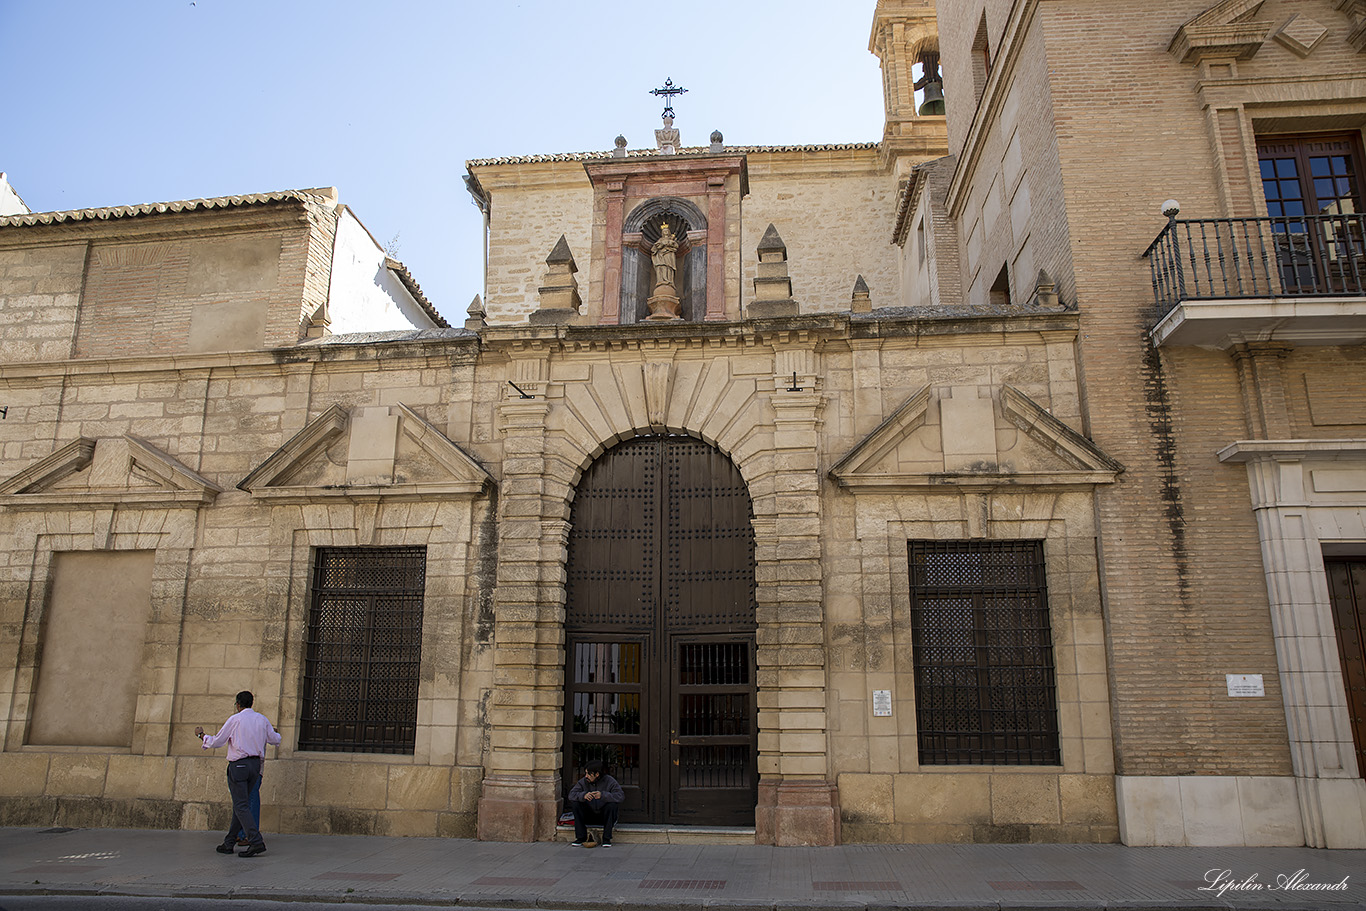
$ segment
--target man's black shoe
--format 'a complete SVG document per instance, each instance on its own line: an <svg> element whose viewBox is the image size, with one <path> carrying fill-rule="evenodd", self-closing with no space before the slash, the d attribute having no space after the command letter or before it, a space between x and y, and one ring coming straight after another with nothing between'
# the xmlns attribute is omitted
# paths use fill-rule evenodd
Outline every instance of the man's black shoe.
<svg viewBox="0 0 1366 911"><path fill-rule="evenodd" d="M266 847L263 845L258 845L250 847L239 853L238 857L252 857L266 853Z"/></svg>
<svg viewBox="0 0 1366 911"><path fill-rule="evenodd" d="M218 853L227 854L231 854L235 853L234 847L226 844L219 844L215 849Z"/></svg>

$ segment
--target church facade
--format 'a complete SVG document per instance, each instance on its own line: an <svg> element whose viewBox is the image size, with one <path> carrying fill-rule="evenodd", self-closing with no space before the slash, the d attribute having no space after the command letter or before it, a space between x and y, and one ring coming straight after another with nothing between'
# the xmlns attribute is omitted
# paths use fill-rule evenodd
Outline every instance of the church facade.
<svg viewBox="0 0 1366 911"><path fill-rule="evenodd" d="M285 736L265 767L262 827L281 831L468 836L521 842L554 838L563 797L586 761L603 758L626 789L625 826L712 829L760 843L1015 841L1363 846L1366 828L1349 627L1364 595L1359 346L1366 300L1353 260L1360 236L1360 10L1343 3L1150 4L1098 36L1082 4L879 0L869 45L883 64L887 125L879 143L792 147L686 145L669 110L651 148L469 161L466 184L487 230L485 290L453 329L329 190L0 217L0 406L0 668L0 823L211 828L226 823L219 759L203 755L190 731L218 722L245 687ZM1262 215L1282 186L1253 179L1259 137L1323 127L1341 147L1267 154L1333 171L1311 231ZM1208 238L1264 235L1293 257L1243 294L1211 294L1189 243L1209 221ZM1093 107L1120 42L1179 95L1180 115L1152 115L1130 96L1134 134L1114 132ZM1198 219L1153 217L1169 194ZM1313 90L1313 116L1285 107ZM364 321L380 310L412 328Z"/></svg>

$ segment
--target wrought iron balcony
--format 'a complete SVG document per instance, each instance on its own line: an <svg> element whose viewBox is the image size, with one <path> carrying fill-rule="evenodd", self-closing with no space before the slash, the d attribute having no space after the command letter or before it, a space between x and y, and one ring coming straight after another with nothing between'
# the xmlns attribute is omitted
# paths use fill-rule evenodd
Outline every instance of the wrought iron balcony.
<svg viewBox="0 0 1366 911"><path fill-rule="evenodd" d="M1366 315L1366 301L1352 300L1366 296L1366 216L1359 214L1177 220L1174 215L1143 255L1149 262L1159 319L1152 334L1159 345L1180 331L1185 335L1173 343L1207 344L1212 330L1264 337L1274 329L1315 334L1320 344L1332 344L1331 332L1346 333L1338 343L1356 341L1357 325ZM1199 331L1181 324L1199 321ZM1299 326L1285 327L1294 319Z"/></svg>

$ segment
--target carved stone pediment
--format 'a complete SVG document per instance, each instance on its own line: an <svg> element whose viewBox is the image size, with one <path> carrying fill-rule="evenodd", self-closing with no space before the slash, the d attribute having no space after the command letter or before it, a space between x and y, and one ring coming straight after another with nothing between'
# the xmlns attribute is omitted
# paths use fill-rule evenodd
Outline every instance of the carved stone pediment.
<svg viewBox="0 0 1366 911"><path fill-rule="evenodd" d="M107 508L117 506L196 506L212 502L221 489L158 448L131 435L99 439L80 437L0 483L0 505L23 509L58 509Z"/></svg>
<svg viewBox="0 0 1366 911"><path fill-rule="evenodd" d="M1183 24L1172 39L1168 50L1183 63L1198 64L1201 59L1209 57L1222 57L1244 60L1253 57L1267 39L1272 23L1254 20L1265 0L1223 0L1212 7Z"/></svg>
<svg viewBox="0 0 1366 911"><path fill-rule="evenodd" d="M1124 467L1019 390L1004 384L988 399L977 398L974 390L935 390L927 386L912 396L834 465L828 474L839 485L856 493L897 492L931 489L1025 487L1073 487L1112 483Z"/></svg>
<svg viewBox="0 0 1366 911"><path fill-rule="evenodd" d="M406 405L348 408L337 404L326 409L236 485L256 498L285 502L304 502L337 497L349 498L424 499L438 496L477 495L493 479L477 461Z"/></svg>
<svg viewBox="0 0 1366 911"><path fill-rule="evenodd" d="M1366 53L1366 0L1334 0L1334 7L1347 15L1353 26L1352 30L1347 37L1348 42L1359 53Z"/></svg>

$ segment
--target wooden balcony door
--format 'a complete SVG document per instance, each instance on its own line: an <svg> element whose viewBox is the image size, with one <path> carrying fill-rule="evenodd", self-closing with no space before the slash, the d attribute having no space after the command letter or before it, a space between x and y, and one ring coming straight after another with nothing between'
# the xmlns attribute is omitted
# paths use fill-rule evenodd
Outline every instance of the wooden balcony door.
<svg viewBox="0 0 1366 911"><path fill-rule="evenodd" d="M1285 294L1326 294L1359 293L1366 284L1366 244L1363 237L1363 158L1359 136L1352 134L1309 134L1300 136L1270 136L1258 138L1257 146L1263 191L1271 221L1272 240L1282 286Z"/></svg>
<svg viewBox="0 0 1366 911"><path fill-rule="evenodd" d="M712 446L686 436L653 436L631 440L607 451L583 474L573 502L566 574L566 676L564 784L567 793L588 760L603 759L626 791L622 820L658 824L753 825L757 790L757 719L755 666L754 551L751 501L735 464Z"/></svg>

